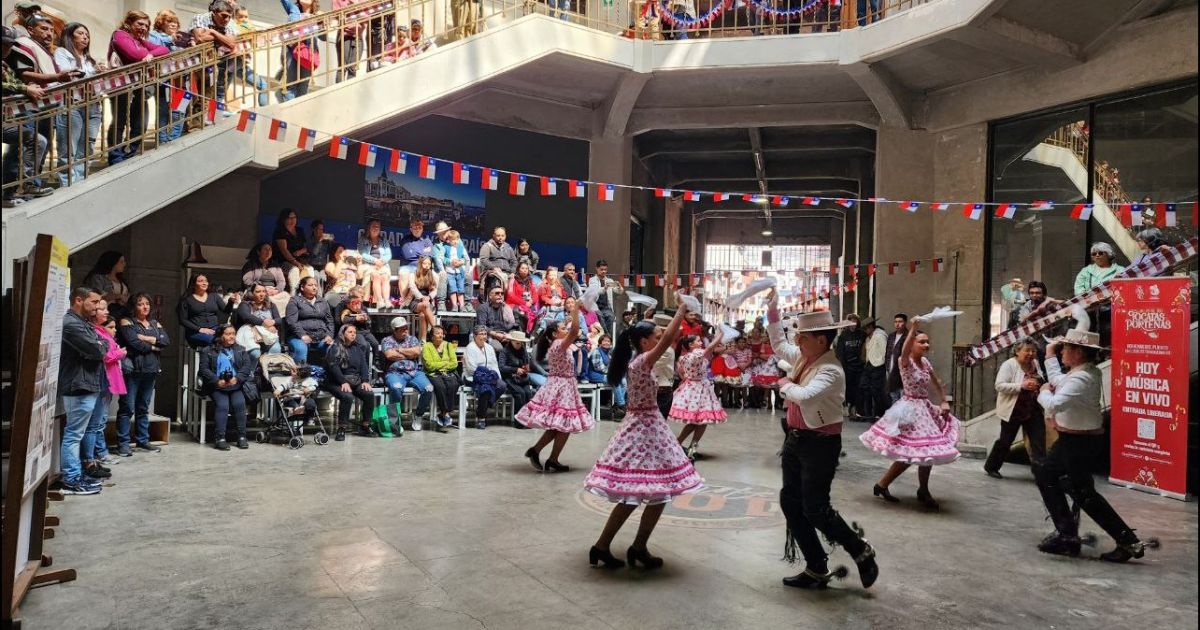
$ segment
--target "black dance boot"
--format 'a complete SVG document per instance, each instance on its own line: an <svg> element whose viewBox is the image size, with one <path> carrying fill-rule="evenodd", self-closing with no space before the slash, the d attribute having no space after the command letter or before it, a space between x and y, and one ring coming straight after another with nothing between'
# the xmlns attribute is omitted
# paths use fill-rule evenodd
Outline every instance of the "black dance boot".
<svg viewBox="0 0 1200 630"><path fill-rule="evenodd" d="M662 558L650 555L647 549L638 550L634 546L630 546L627 551L627 559L631 568L635 568L639 563L646 569L657 569L662 567L664 563Z"/></svg>
<svg viewBox="0 0 1200 630"><path fill-rule="evenodd" d="M625 562L613 556L609 550L602 550L595 546L592 546L589 551L589 562L593 567L601 563L605 569L617 569L625 566Z"/></svg>
<svg viewBox="0 0 1200 630"><path fill-rule="evenodd" d="M819 590L827 588L829 582L834 578L841 579L848 575L848 569L843 566L836 567L832 572L816 569L810 566L796 576L784 577L782 581L785 586L804 589Z"/></svg>
<svg viewBox="0 0 1200 630"><path fill-rule="evenodd" d="M879 568L875 559L875 552L872 546L863 540L865 546L863 551L859 555L854 558L860 577L863 588L868 588L875 583L879 574Z"/></svg>
<svg viewBox="0 0 1200 630"><path fill-rule="evenodd" d="M533 467L540 472L544 472L544 468L540 459L539 453L532 447L525 452L525 457L528 458Z"/></svg>
<svg viewBox="0 0 1200 630"><path fill-rule="evenodd" d="M1044 538L1038 546L1038 550L1044 553L1055 555L1062 555L1072 557L1076 557L1079 555L1082 543L1077 535L1065 534L1058 531Z"/></svg>
<svg viewBox="0 0 1200 630"><path fill-rule="evenodd" d="M1117 546L1112 550L1101 555L1100 559L1108 562L1119 563L1125 563L1132 559L1139 559L1144 557L1146 547L1155 545L1158 541L1143 542L1130 530L1126 530L1117 537Z"/></svg>

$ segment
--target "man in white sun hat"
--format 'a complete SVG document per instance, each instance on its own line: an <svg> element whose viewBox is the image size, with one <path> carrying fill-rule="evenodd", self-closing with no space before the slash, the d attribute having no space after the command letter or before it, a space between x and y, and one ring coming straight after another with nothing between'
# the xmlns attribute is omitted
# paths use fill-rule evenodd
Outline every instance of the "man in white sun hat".
<svg viewBox="0 0 1200 630"><path fill-rule="evenodd" d="M1101 406L1103 376L1095 363L1102 349L1098 333L1073 328L1064 336L1051 340L1046 350L1045 367L1048 381L1040 390L1038 401L1053 421L1059 437L1044 457L1034 462L1032 468L1038 488L1056 530L1037 546L1041 552L1059 555L1078 556L1082 544L1078 532L1078 520L1068 505L1067 496L1117 543L1116 549L1101 555L1102 560L1119 563L1143 556L1147 544L1140 540L1102 495L1096 491L1092 474L1093 464L1104 455L1109 443L1104 434ZM1063 372L1062 365L1066 365L1070 371Z"/></svg>
<svg viewBox="0 0 1200 630"><path fill-rule="evenodd" d="M828 567L828 557L818 535L818 530L835 545L840 545L854 558L864 588L870 587L879 576L874 549L840 515L830 504L830 491L841 451L841 433L846 382L844 371L830 347L839 329L854 325L851 321L836 322L828 311L803 313L787 320L787 327L780 320L777 293L772 289L768 297L767 330L775 356L791 366L786 377L779 380L779 394L787 400L787 431L782 453L783 484L780 495L780 505L787 522L786 560L795 561L797 546L806 563L805 571L782 581L787 586L811 589L823 589L832 578L844 575L844 569L831 572Z"/></svg>

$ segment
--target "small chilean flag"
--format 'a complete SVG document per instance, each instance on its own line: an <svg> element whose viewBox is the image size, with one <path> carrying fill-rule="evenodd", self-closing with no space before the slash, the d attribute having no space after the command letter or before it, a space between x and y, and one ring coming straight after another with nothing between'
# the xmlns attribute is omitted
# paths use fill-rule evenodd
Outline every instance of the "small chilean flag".
<svg viewBox="0 0 1200 630"><path fill-rule="evenodd" d="M498 174L495 169L487 168L483 168L481 176L481 188L494 191L498 189Z"/></svg>
<svg viewBox="0 0 1200 630"><path fill-rule="evenodd" d="M690 201L699 201L701 196L700 192L694 191L685 191L684 196L685 200Z"/></svg>
<svg viewBox="0 0 1200 630"><path fill-rule="evenodd" d="M206 120L211 123L215 123L216 115L218 110L224 111L226 108L224 104L216 101L215 99L210 99L207 104L206 109Z"/></svg>
<svg viewBox="0 0 1200 630"><path fill-rule="evenodd" d="M419 175L424 178L429 179L436 179L436 161L427 156L421 156L419 166Z"/></svg>
<svg viewBox="0 0 1200 630"><path fill-rule="evenodd" d="M370 167L375 167L378 148L374 145L366 143L360 143L360 147L357 161L359 165Z"/></svg>
<svg viewBox="0 0 1200 630"><path fill-rule="evenodd" d="M606 201L614 201L615 187L613 184L598 184L597 195L599 200Z"/></svg>
<svg viewBox="0 0 1200 630"><path fill-rule="evenodd" d="M643 273L635 276L635 285L638 287L646 287L646 277Z"/></svg>
<svg viewBox="0 0 1200 630"><path fill-rule="evenodd" d="M1142 213L1144 209L1142 205L1138 203L1135 203L1130 206L1131 227L1137 226L1141 226L1142 222Z"/></svg>
<svg viewBox="0 0 1200 630"><path fill-rule="evenodd" d="M894 275L899 264L895 262L887 263L888 271L888 275Z"/></svg>
<svg viewBox="0 0 1200 630"><path fill-rule="evenodd" d="M1175 227L1177 224L1176 205L1173 203L1161 203L1156 205L1156 223L1161 227Z"/></svg>
<svg viewBox="0 0 1200 630"><path fill-rule="evenodd" d="M788 205L789 201L789 197L785 196L774 196L771 201L775 204L779 206L784 206Z"/></svg>
<svg viewBox="0 0 1200 630"><path fill-rule="evenodd" d="M671 196L671 190L662 188L655 188L655 196L658 198L667 198Z"/></svg>
<svg viewBox="0 0 1200 630"><path fill-rule="evenodd" d="M713 194L714 201L718 203L723 202L730 199L730 194L718 192Z"/></svg>
<svg viewBox="0 0 1200 630"><path fill-rule="evenodd" d="M578 198L582 198L586 196L586 186L584 182L579 180L569 180L568 191L569 197Z"/></svg>
<svg viewBox="0 0 1200 630"><path fill-rule="evenodd" d="M395 149L391 150L391 154L388 167L390 171L401 174L405 174L407 169L407 154Z"/></svg>
<svg viewBox="0 0 1200 630"><path fill-rule="evenodd" d="M1051 209L1055 206L1052 201L1044 200L1035 200L1030 204L1031 209L1038 210L1047 210Z"/></svg>
<svg viewBox="0 0 1200 630"><path fill-rule="evenodd" d="M172 87L170 92L172 92L170 104L172 111L179 113L184 113L190 105L193 97L190 93L185 90Z"/></svg>
<svg viewBox="0 0 1200 630"><path fill-rule="evenodd" d="M457 184L465 185L470 183L470 171L468 166L460 162L454 162L452 165L452 178L454 183Z"/></svg>
<svg viewBox="0 0 1200 630"><path fill-rule="evenodd" d="M919 209L921 203L914 201L899 201L899 207L905 210L910 212L914 212Z"/></svg>
<svg viewBox="0 0 1200 630"><path fill-rule="evenodd" d="M931 204L931 209L939 211L944 211L949 210L950 204L945 202L935 202Z"/></svg>
<svg viewBox="0 0 1200 630"><path fill-rule="evenodd" d="M1078 220L1089 220L1093 209L1093 204L1087 203L1081 203L1074 206L1071 212L1071 218Z"/></svg>
<svg viewBox="0 0 1200 630"><path fill-rule="evenodd" d="M983 204L964 204L963 215L964 216L972 220L980 220L984 208Z"/></svg>
<svg viewBox="0 0 1200 630"><path fill-rule="evenodd" d="M282 142L286 141L287 126L287 122L277 119L272 119L269 129L268 138L274 141Z"/></svg>
<svg viewBox="0 0 1200 630"><path fill-rule="evenodd" d="M877 270L878 265L873 263L868 265L867 266L867 273L868 277L874 276Z"/></svg>
<svg viewBox="0 0 1200 630"><path fill-rule="evenodd" d="M845 208L850 208L854 206L855 202L854 200L842 198L836 200L837 204Z"/></svg>
<svg viewBox="0 0 1200 630"><path fill-rule="evenodd" d="M932 271L936 273L941 271L941 268L944 263L944 258L933 258L932 261Z"/></svg>
<svg viewBox="0 0 1200 630"><path fill-rule="evenodd" d="M673 283L675 288L681 288L683 285L683 280L682 276L676 275L675 274Z"/></svg>
<svg viewBox="0 0 1200 630"><path fill-rule="evenodd" d="M301 128L297 144L297 148L301 150L310 152L314 150L316 131L312 129Z"/></svg>
<svg viewBox="0 0 1200 630"><path fill-rule="evenodd" d="M1017 207L1015 204L1003 204L998 206L995 212L995 217L1009 219L1014 218Z"/></svg>
<svg viewBox="0 0 1200 630"><path fill-rule="evenodd" d="M819 206L821 202L821 197L805 197L801 200L803 204L811 206Z"/></svg>
<svg viewBox="0 0 1200 630"><path fill-rule="evenodd" d="M343 160L347 159L348 155L349 139L341 136L334 136L331 141L329 151L329 157Z"/></svg>
<svg viewBox="0 0 1200 630"><path fill-rule="evenodd" d="M516 196L521 196L525 195L526 181L526 176L518 173L511 173L508 188L508 194Z"/></svg>
<svg viewBox="0 0 1200 630"><path fill-rule="evenodd" d="M542 196L552 196L557 195L557 182L554 178L542 176L540 179L540 192Z"/></svg>
<svg viewBox="0 0 1200 630"><path fill-rule="evenodd" d="M920 260L913 260L915 261L910 261L909 265L910 273L915 273L920 265Z"/></svg>
<svg viewBox="0 0 1200 630"><path fill-rule="evenodd" d="M243 132L252 132L257 117L257 113L247 110L242 110L237 126L238 131Z"/></svg>
<svg viewBox="0 0 1200 630"><path fill-rule="evenodd" d="M665 287L667 283L666 274L660 274L654 276L655 286L660 287Z"/></svg>

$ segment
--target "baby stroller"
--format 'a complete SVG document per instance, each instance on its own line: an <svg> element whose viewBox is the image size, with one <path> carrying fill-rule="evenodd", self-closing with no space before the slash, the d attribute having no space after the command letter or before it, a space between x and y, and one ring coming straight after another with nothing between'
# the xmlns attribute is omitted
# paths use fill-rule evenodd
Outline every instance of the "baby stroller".
<svg viewBox="0 0 1200 630"><path fill-rule="evenodd" d="M320 375L314 373L314 368L297 366L291 356L281 353L263 354L259 361L262 374L270 386L272 397L278 405L278 412L263 431L257 432L256 442L265 443L277 437L287 437L289 449L298 449L304 445L303 430L308 423L315 422L317 430L312 439L318 445L326 445L330 439L317 412L314 396L318 388Z"/></svg>

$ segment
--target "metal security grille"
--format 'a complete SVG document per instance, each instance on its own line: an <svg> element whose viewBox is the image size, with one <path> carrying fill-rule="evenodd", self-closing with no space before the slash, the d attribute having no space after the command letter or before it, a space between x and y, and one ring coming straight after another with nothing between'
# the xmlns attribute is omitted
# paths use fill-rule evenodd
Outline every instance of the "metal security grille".
<svg viewBox="0 0 1200 630"><path fill-rule="evenodd" d="M705 278L705 296L720 300L743 289L757 277L772 276L777 279L781 303L793 302L815 289L819 291L830 287L829 275L831 250L828 245L779 245L775 246L753 245L708 244L705 249L704 272L716 274ZM765 314L765 292L746 301L739 310L739 317L748 319ZM771 253L771 265L764 265L763 255L768 249ZM814 305L817 309L828 308L824 300Z"/></svg>

